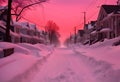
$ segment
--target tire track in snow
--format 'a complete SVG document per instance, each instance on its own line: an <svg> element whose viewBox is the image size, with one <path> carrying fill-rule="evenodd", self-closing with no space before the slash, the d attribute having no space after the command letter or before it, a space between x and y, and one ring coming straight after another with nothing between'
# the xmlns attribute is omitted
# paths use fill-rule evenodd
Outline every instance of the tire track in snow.
<svg viewBox="0 0 120 82"><path fill-rule="evenodd" d="M36 62L35 64L34 64L28 69L24 72L16 76L7 82L28 82L32 81L30 80L33 79L33 78L41 68L41 67L47 60L51 55L53 51L52 49L52 51L45 56L44 56L37 61ZM38 55L38 51L37 53L33 51L33 52L37 57ZM32 50L31 49L31 51L32 51Z"/></svg>
<svg viewBox="0 0 120 82"><path fill-rule="evenodd" d="M39 72L34 78L32 81L33 82L88 82L89 79L89 82L95 82L90 73L89 69L84 69L86 68L81 61L81 60L74 55L76 53L70 49L66 48L59 48L54 51L52 55L43 66Z"/></svg>

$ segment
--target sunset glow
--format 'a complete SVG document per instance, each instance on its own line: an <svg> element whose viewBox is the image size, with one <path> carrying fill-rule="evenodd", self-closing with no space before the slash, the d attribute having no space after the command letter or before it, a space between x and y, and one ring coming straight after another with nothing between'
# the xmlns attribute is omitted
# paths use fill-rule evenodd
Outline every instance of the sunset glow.
<svg viewBox="0 0 120 82"><path fill-rule="evenodd" d="M97 18L100 7L103 4L116 4L116 0L49 0L48 2L44 3L40 6L37 6L37 8L27 11L27 12L24 16L28 21L29 19L29 23L30 22L37 24L40 29L45 29L43 28L48 20L52 20L60 27L61 41L63 42L65 39L67 37L71 34L69 33L73 33L75 25L77 28L78 29L82 29L83 27L83 12L86 12L86 16L87 24L89 21L96 20L96 18Z"/></svg>

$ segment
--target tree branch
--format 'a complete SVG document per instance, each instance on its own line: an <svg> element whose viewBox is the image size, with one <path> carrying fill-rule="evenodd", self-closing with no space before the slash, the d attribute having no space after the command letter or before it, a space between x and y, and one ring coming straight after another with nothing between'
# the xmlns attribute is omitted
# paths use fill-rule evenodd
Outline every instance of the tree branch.
<svg viewBox="0 0 120 82"><path fill-rule="evenodd" d="M22 9L18 15L19 16L20 16L24 9L25 9L31 6L44 2L42 1L38 2L36 2L28 5L23 8Z"/></svg>

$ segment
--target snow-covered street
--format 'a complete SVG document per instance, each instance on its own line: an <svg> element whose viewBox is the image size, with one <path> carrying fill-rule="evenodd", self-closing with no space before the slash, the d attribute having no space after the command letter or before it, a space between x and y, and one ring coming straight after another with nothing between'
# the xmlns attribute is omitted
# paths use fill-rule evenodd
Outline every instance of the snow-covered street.
<svg viewBox="0 0 120 82"><path fill-rule="evenodd" d="M46 62L41 68L38 73L34 78L32 82L89 82L87 81L92 82L96 82L94 77L93 77L91 72L90 69L86 67L86 65L82 62L81 58L77 56L75 52L71 49L65 48L56 48L54 52Z"/></svg>

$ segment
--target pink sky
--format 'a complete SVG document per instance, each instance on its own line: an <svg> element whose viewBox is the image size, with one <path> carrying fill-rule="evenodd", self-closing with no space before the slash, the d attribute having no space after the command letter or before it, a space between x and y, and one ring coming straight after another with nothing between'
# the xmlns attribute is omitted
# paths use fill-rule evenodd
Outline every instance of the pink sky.
<svg viewBox="0 0 120 82"><path fill-rule="evenodd" d="M43 4L43 6L37 6L37 8L27 12L30 12L23 15L33 23L35 23L40 27L38 28L43 28L48 20L52 20L60 27L61 41L64 41L66 37L67 37L70 35L70 31L72 34L75 26L77 26L77 29L79 29L83 28L83 14L82 12L86 11L87 22L93 20L95 20L97 18L98 14L101 4L116 4L116 1L118 0L51 0L48 2Z"/></svg>

